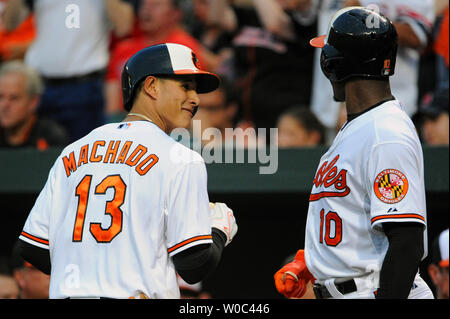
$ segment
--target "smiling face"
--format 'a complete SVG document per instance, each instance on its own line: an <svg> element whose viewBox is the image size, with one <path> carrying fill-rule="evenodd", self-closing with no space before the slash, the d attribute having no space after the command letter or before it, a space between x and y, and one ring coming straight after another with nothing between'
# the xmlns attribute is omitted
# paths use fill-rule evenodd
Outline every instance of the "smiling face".
<svg viewBox="0 0 450 319"><path fill-rule="evenodd" d="M196 82L193 76L176 76L178 77L164 78L159 78L159 96L161 97L156 109L159 115L166 125L166 132L169 133L176 128L190 128L193 117L199 104L199 97L196 91Z"/></svg>

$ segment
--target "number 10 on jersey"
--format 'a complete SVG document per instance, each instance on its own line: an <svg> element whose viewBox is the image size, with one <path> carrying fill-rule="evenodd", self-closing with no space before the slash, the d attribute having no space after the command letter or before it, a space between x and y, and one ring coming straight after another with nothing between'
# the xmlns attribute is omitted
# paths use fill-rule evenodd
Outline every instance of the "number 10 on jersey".
<svg viewBox="0 0 450 319"><path fill-rule="evenodd" d="M342 238L342 220L336 212L329 211L329 212L325 214L325 210L323 208L320 212L320 234L319 240L322 245L325 240L326 245L331 246L337 246L341 242ZM332 225L334 229L334 236L331 235L332 231Z"/></svg>

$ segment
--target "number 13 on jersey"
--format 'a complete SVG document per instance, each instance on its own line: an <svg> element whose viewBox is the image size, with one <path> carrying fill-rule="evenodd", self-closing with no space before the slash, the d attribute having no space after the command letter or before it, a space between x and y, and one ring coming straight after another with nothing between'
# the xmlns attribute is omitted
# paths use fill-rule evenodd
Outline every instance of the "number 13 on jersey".
<svg viewBox="0 0 450 319"><path fill-rule="evenodd" d="M126 190L126 185L120 176L121 175L111 175L104 178L102 182L97 185L93 194L90 194L92 178L92 175L85 175L76 188L75 192L75 196L78 197L78 203L72 239L73 242L81 242L83 239L83 233L86 214L88 213L88 205L91 198L101 197L106 194L106 191L111 188L114 190L114 196L112 200L106 202L105 213L111 216L111 223L109 227L105 229L101 228L101 223L90 223L89 230L98 243L109 243L122 231L123 213L120 208L124 201Z"/></svg>

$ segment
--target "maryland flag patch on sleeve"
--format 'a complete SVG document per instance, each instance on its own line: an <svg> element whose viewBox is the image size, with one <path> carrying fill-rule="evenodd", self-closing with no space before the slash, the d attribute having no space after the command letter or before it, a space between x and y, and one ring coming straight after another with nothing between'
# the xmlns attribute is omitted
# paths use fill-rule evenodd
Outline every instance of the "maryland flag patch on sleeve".
<svg viewBox="0 0 450 319"><path fill-rule="evenodd" d="M392 204L400 202L406 195L408 190L408 181L405 175L401 171L394 169L385 169L378 174L375 180L374 185L374 190L377 197L383 202L388 204Z"/></svg>

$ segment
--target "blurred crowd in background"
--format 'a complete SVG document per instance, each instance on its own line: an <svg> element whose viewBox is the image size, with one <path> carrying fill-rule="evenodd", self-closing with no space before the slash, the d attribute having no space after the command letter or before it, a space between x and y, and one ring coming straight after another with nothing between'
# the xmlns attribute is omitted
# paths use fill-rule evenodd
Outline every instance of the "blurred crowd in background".
<svg viewBox="0 0 450 319"><path fill-rule="evenodd" d="M128 58L144 47L165 42L182 43L197 52L203 68L218 74L224 79L221 91L200 96L201 107L196 119L201 120L202 128L215 127L222 131L226 128L258 128L278 128L278 139L274 142L281 148L329 145L346 119L345 104L333 102L331 87L322 73L318 62L320 50L311 47L308 41L316 35L326 33L330 17L341 8L354 5L367 6L386 15L395 23L399 37L399 48L395 73L391 80L393 94L399 100L416 125L424 144L448 145L448 68L449 64L448 33L448 1L438 0L371 0L75 0L0 0L0 147L16 147L31 146L43 150L50 146L64 145L81 137L102 124L121 120L124 115L121 92L121 71Z"/></svg>
<svg viewBox="0 0 450 319"><path fill-rule="evenodd" d="M202 130L212 127L224 132L226 128L246 129L278 128L278 139L274 141L267 136L256 136L283 148L310 147L330 144L346 120L345 104L333 102L331 86L320 70L319 59L320 50L309 46L309 39L326 33L331 16L342 7L357 5L367 6L391 18L400 38L395 74L391 79L392 91L414 122L422 142L429 145L449 145L448 91L449 87L449 2L445 0L158 0L0 0L0 148L34 147L40 150L66 145L104 124L124 119L121 91L121 71L127 59L140 49L155 44L168 42L184 44L196 52L203 68L220 75L223 80L220 89L214 92L200 95L200 107L195 119L201 120ZM22 263L18 268L22 275L15 275L23 298L27 293L20 283L33 274L33 267ZM39 278L34 282L45 282L46 278ZM212 141L203 139L204 144Z"/></svg>

